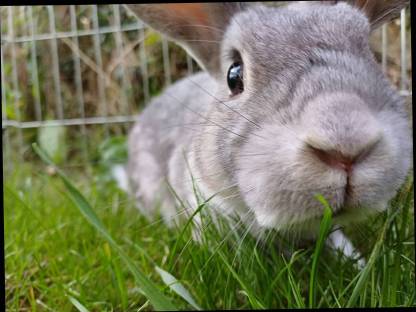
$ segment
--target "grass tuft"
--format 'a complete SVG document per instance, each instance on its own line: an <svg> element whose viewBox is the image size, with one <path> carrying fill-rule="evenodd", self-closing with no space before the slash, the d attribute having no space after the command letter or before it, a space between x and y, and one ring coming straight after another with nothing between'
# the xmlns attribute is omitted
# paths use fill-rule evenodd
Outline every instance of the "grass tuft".
<svg viewBox="0 0 416 312"><path fill-rule="evenodd" d="M133 261L120 247L114 240L108 232L88 202L60 169L56 167L52 161L44 151L40 149L36 143L34 143L33 147L38 156L46 163L54 167L57 173L62 180L69 194L68 194L73 202L89 223L93 225L102 236L118 253L136 279L141 288L142 292L157 310L177 310L176 306L161 292L153 282L149 279L135 266Z"/></svg>
<svg viewBox="0 0 416 312"><path fill-rule="evenodd" d="M131 311L161 309L228 309L370 307L413 307L415 303L415 277L413 183L411 177L390 204L388 211L354 228L348 236L368 260L363 272L357 269L355 261L329 250L324 243L331 220L329 210L321 221L321 231L317 244L301 248L293 247L292 254L286 254L276 247L276 235L272 232L266 234L267 239L259 241L247 234L247 228L237 221L233 226L220 218L212 219L209 214L209 202L202 202L196 216L201 220L201 243L193 241L191 223L168 229L160 219L147 220L135 209L133 200L117 188L115 181L100 178L104 167L91 165L87 170L77 170L71 167L55 168L43 155L49 166L38 165L34 162L21 164L4 178L6 289L6 305L9 310L21 310L100 311Z"/></svg>

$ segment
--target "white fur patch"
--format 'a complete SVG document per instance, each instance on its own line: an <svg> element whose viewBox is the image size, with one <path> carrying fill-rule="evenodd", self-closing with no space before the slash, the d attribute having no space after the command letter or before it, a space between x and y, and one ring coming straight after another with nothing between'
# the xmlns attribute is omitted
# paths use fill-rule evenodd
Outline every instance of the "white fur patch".
<svg viewBox="0 0 416 312"><path fill-rule="evenodd" d="M124 165L116 165L112 167L111 171L112 175L116 181L119 188L124 191L127 192L128 192L128 188L129 186L128 182L128 178Z"/></svg>
<svg viewBox="0 0 416 312"><path fill-rule="evenodd" d="M360 253L356 250L350 240L346 237L342 231L338 229L330 234L329 237L329 243L332 248L340 250L347 258L358 259L357 264L357 265L359 269L363 269L366 263L365 259L362 258Z"/></svg>

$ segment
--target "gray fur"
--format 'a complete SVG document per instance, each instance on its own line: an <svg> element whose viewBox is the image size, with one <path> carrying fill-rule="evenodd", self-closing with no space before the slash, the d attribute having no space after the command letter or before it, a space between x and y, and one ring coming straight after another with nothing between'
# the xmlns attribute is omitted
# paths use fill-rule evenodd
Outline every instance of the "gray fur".
<svg viewBox="0 0 416 312"><path fill-rule="evenodd" d="M379 24L391 16L378 16L343 3L332 4L306 3L276 8L256 4L242 10L240 6L226 23L217 22L225 31L217 44L220 63L219 69L208 66L211 74L199 73L175 83L145 109L129 136L129 173L133 192L139 201L139 205L146 214L153 215L156 201L161 201L162 214L169 223L177 214L178 202L165 185L167 181L192 210L197 207L190 175L191 171L200 190L205 198L217 193L212 202L212 209L223 215L243 215L254 229L272 228L288 231L294 228L298 231L315 232L322 213L322 206L314 198L314 194L320 193L328 199L336 214L335 221L340 224L348 224L385 209L388 201L403 182L410 168L412 143L408 121L403 100L382 73L370 50L368 40L371 28L367 15ZM308 145L324 150L335 150L353 158L369 148L368 156L355 164L350 178L351 196L346 196L346 173L322 162L309 150ZM233 61L230 57L232 48L240 51L244 64L244 92L231 98L226 79L227 70ZM158 21L156 13L153 26L161 31L164 21ZM403 1L390 1L389 6L396 2L401 6ZM135 11L140 16L140 6L135 6ZM197 48L205 47L202 40Z"/></svg>

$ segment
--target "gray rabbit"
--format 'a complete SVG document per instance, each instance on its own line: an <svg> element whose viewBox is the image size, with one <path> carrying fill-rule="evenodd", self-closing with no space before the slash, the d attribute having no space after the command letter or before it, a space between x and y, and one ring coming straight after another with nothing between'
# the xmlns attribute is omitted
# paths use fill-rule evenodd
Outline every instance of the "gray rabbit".
<svg viewBox="0 0 416 312"><path fill-rule="evenodd" d="M240 216L255 234L271 228L285 232L296 232L306 239L315 238L324 207L313 197L318 193L325 197L333 209L334 222L342 226L361 220L386 209L387 204L404 181L411 164L412 139L403 99L383 74L369 47L369 35L376 27L396 16L409 1L318 1L294 3L284 7L272 7L261 4L228 3L156 4L128 5L144 22L184 47L197 61L204 71L177 82L152 101L139 117L129 136L129 160L127 170L131 191L139 201L138 205L146 215L153 215L158 204L167 224L180 217L178 197L191 212L197 207L194 183L205 200L215 194L208 208L225 217ZM331 237L335 247L352 248L341 232Z"/></svg>

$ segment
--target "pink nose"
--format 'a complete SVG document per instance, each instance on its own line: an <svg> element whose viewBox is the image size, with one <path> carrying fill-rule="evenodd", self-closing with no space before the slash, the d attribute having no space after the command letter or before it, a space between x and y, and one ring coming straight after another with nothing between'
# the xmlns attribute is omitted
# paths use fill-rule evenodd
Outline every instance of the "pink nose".
<svg viewBox="0 0 416 312"><path fill-rule="evenodd" d="M315 155L324 163L331 167L341 169L349 173L353 170L352 169L355 159L343 155L339 152L334 150L326 151L311 147L312 150Z"/></svg>

